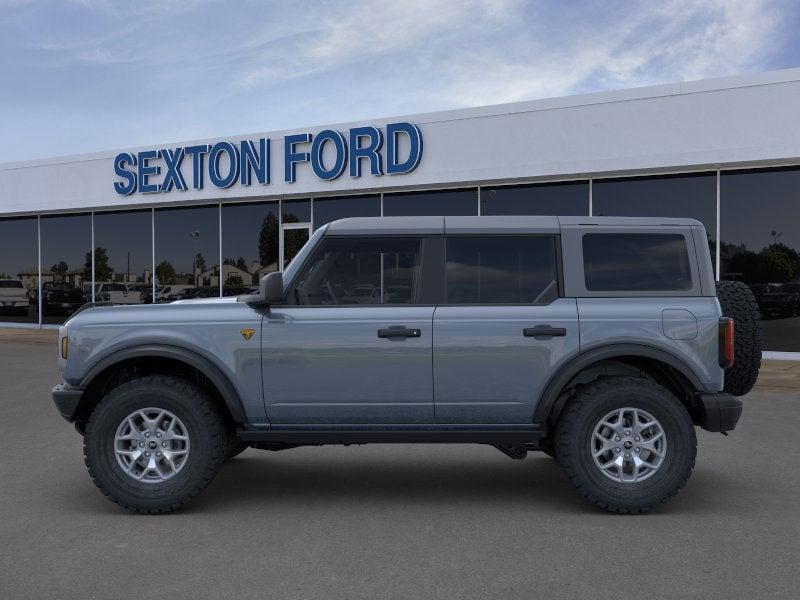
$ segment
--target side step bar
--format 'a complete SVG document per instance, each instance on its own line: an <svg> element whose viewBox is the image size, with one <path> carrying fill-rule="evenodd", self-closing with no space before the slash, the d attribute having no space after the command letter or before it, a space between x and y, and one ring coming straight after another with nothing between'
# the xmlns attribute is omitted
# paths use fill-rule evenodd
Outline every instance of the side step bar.
<svg viewBox="0 0 800 600"><path fill-rule="evenodd" d="M401 443L474 443L507 446L523 445L535 447L545 434L545 430L537 424L524 425L383 425L379 426L359 425L324 426L316 425L276 425L266 428L250 428L237 430L237 434L244 442L262 442L313 445L332 444Z"/></svg>

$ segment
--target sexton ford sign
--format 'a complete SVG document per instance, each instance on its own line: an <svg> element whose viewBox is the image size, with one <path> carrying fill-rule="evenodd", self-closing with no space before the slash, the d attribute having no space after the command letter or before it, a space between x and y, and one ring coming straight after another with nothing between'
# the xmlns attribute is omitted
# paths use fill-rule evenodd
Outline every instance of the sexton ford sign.
<svg viewBox="0 0 800 600"><path fill-rule="evenodd" d="M117 179L113 185L117 194L126 195L137 193L165 193L174 190L203 189L206 179L215 187L226 188L236 185L248 186L254 181L264 185L269 184L271 167L269 137L256 140L243 140L238 143L223 141L216 143L146 150L135 153L124 152L115 156L114 169ZM423 149L422 133L417 125L406 122L388 123L384 130L369 126L351 128L346 134L327 129L316 134L306 133L288 135L283 138L283 178L286 183L296 182L296 166L301 163L310 163L314 176L323 180L335 180L347 171L350 177L358 178L368 171L371 176L408 173L414 170L421 160Z"/></svg>

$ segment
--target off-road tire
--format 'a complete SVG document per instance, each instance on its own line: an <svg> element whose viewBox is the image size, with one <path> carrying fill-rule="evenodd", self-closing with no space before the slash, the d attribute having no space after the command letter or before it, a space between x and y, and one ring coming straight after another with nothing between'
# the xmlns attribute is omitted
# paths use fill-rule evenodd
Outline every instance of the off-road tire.
<svg viewBox="0 0 800 600"><path fill-rule="evenodd" d="M678 493L686 483L694 467L696 454L696 435L692 420L686 409L676 397L667 390L649 379L630 377L609 377L597 380L576 393L561 415L556 430L556 450L558 461L567 477L575 486L580 494L596 505L612 512L627 514L646 513L665 503ZM664 431L668 443L664 462L652 476L637 483L621 483L606 477L595 464L591 452L591 441L594 428L603 416L616 409L625 407L636 408L647 412L658 420Z"/></svg>
<svg viewBox="0 0 800 600"><path fill-rule="evenodd" d="M225 453L224 462L228 462L246 450L249 446L247 443L234 436L232 436L229 440Z"/></svg>
<svg viewBox="0 0 800 600"><path fill-rule="evenodd" d="M187 380L171 376L153 375L132 380L114 389L103 398L92 413L87 425L84 441L84 458L92 480L110 500L131 511L144 514L155 514L171 512L183 506L200 493L212 480L224 459L228 437L219 409L204 391ZM184 423L189 433L190 449L185 465L171 478L159 483L145 483L137 481L125 474L117 462L114 450L114 440L118 425L133 412L147 406L169 410Z"/></svg>
<svg viewBox="0 0 800 600"><path fill-rule="evenodd" d="M761 317L757 302L751 290L744 283L733 281L721 281L716 284L718 298L723 315L734 319L734 365L725 371L725 380L724 391L736 396L741 396L749 393L755 384L760 368L762 352L762 336Z"/></svg>

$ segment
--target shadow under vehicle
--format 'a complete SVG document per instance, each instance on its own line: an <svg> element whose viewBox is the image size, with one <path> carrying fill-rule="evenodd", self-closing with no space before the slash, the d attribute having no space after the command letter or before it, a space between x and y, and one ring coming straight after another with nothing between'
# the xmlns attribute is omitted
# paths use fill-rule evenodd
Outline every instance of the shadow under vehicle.
<svg viewBox="0 0 800 600"><path fill-rule="evenodd" d="M0 313L5 314L12 314L27 315L28 311L30 294L20 279L2 279L0 282Z"/></svg>

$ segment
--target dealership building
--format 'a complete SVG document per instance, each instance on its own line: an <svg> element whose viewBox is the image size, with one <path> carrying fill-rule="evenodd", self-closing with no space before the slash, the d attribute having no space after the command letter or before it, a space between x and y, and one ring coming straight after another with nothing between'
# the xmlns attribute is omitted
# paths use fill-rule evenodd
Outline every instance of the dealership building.
<svg viewBox="0 0 800 600"><path fill-rule="evenodd" d="M611 215L696 218L705 225L717 278L744 281L752 288L762 309L766 352L775 358L800 358L800 93L800 68L760 74L297 129L150 146L0 165L0 327L55 327L84 301L151 302L186 296L232 295L257 284L262 275L284 267L315 229L335 219L352 216L437 215Z"/></svg>

